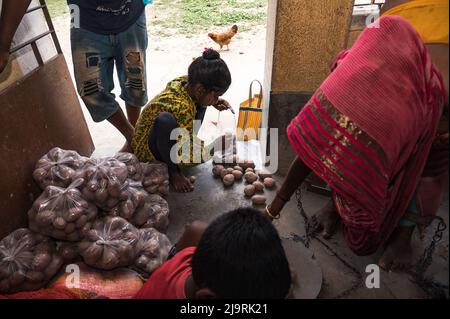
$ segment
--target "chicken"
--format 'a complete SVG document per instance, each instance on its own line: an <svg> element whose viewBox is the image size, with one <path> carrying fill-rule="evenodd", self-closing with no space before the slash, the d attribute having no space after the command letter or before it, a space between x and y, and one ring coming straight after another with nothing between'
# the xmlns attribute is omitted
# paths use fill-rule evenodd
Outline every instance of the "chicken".
<svg viewBox="0 0 450 319"><path fill-rule="evenodd" d="M228 31L221 33L209 33L208 36L209 37L215 42L220 45L220 49L224 48L223 47L223 46L227 46L227 50L229 50L229 43L230 45L232 39L236 34L238 31L238 27L237 25L233 25Z"/></svg>

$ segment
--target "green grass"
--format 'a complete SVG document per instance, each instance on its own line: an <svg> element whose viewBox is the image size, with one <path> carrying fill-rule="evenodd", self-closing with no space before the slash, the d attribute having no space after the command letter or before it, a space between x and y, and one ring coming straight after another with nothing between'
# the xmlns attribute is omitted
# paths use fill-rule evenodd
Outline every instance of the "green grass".
<svg viewBox="0 0 450 319"><path fill-rule="evenodd" d="M265 24L267 13L267 0L155 0L154 4L155 8L155 15L150 24L150 28L155 27L155 34L167 33L171 31L175 34L196 34L209 31L214 32L219 32L235 24L239 26L241 32L250 30L252 26Z"/></svg>
<svg viewBox="0 0 450 319"><path fill-rule="evenodd" d="M165 37L175 34L191 35L206 32L220 32L230 27L236 23L239 27L239 32L243 32L250 31L253 26L261 25L265 24L267 15L267 4L268 0L154 0L153 7L154 16L148 17L149 21L150 31L154 34L161 37ZM52 18L54 18L68 13L68 9L66 0L46 0Z"/></svg>
<svg viewBox="0 0 450 319"><path fill-rule="evenodd" d="M46 3L48 7L50 14L52 18L56 18L57 17L65 14L68 13L68 8L66 0L46 0Z"/></svg>

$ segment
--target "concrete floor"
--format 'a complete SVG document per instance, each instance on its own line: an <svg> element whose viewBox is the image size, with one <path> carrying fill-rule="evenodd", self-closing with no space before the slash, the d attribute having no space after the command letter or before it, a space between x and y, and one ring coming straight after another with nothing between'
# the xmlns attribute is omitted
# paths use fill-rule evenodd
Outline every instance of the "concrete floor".
<svg viewBox="0 0 450 319"><path fill-rule="evenodd" d="M384 299L425 298L431 297L415 284L411 275L404 273L386 272L380 271L380 289L368 289L365 285L367 275L365 271L367 265L376 263L382 251L372 256L364 257L359 257L353 254L346 246L341 233L336 234L330 241L326 241L321 238L314 239L308 249L300 242L293 241L293 235L304 235L304 229L303 220L297 209L296 200L292 199L286 207L280 220L274 222L282 238L289 240L289 249L288 253L291 263L291 267L298 270L305 268L305 264L310 264L315 268L313 272L317 279L315 284L308 283L309 297L328 298ZM186 170L186 174L197 176L196 188L195 192L188 194L181 194L171 193L167 199L171 208L170 223L168 235L172 241L176 241L181 235L186 224L195 220L211 221L217 216L237 207L251 206L251 201L245 198L243 194L244 182L240 182L225 190L220 180L213 177L211 171L213 165L209 162L192 169ZM448 263L448 228L442 240L437 247L432 264L429 269L428 274L432 276L439 282L448 286L449 282ZM325 204L329 198L309 192L305 192L303 205L308 214L315 212ZM427 231L424 241L420 241L418 234L414 234L413 244L417 257L422 253L424 248L429 242L431 233L434 233L434 227L430 227ZM440 213L448 225L448 195L440 209ZM270 201L275 195L275 191L266 191L266 196ZM283 179L277 176L278 186ZM320 290L320 282L323 276L323 281ZM310 278L306 278L303 282L307 283ZM298 279L302 284L302 278Z"/></svg>

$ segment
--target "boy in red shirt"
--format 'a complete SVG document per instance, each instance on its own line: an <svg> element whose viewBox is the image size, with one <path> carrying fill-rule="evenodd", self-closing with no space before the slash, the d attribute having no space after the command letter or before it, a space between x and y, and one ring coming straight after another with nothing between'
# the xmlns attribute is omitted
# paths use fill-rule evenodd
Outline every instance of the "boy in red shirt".
<svg viewBox="0 0 450 319"><path fill-rule="evenodd" d="M226 299L282 299L288 297L291 287L292 278L287 258L277 231L270 221L257 210L248 208L235 210L219 217L207 227L202 223L196 222L189 226L176 246L178 252L153 273L143 287L134 298L139 299L209 299L213 298Z"/></svg>

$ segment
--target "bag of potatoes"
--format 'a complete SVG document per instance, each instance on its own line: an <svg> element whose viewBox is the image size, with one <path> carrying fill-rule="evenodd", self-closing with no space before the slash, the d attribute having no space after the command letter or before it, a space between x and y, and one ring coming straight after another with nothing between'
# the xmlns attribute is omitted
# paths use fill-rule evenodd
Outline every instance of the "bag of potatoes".
<svg viewBox="0 0 450 319"><path fill-rule="evenodd" d="M111 270L116 268L129 266L133 264L136 254L136 246L138 238L138 230L123 218L106 216L105 218L95 221L92 228L87 234L85 238L78 245L80 254L87 265L100 269L107 270Z"/></svg>
<svg viewBox="0 0 450 319"><path fill-rule="evenodd" d="M157 194L161 196L165 196L169 194L169 177L168 168L165 163L142 163L142 183L146 191L151 194Z"/></svg>
<svg viewBox="0 0 450 319"><path fill-rule="evenodd" d="M108 212L108 216L117 216L125 219L135 226L139 228L155 227L159 230L164 232L167 228L169 222L168 218L169 212L169 207L167 202L161 196L148 193L143 187L142 183L128 179L123 186L121 196L124 200L120 202L117 206Z"/></svg>
<svg viewBox="0 0 450 319"><path fill-rule="evenodd" d="M84 198L88 201L93 203L98 207L104 210L109 210L116 206L120 202L121 189L128 176L128 170L125 164L113 158L106 158L104 159L91 159L87 160L84 166L75 174L75 178L83 178L84 182L79 187L81 190Z"/></svg>
<svg viewBox="0 0 450 319"><path fill-rule="evenodd" d="M34 231L51 237L56 239L74 242L81 239L91 227L91 223L96 219L98 211L96 206L86 201L77 187L83 183L83 179L77 179L66 188L62 188L53 186L48 186L38 199L34 203L32 207L28 212L29 224L30 229Z"/></svg>
<svg viewBox="0 0 450 319"><path fill-rule="evenodd" d="M47 238L39 234L34 233L28 229L23 228L15 231L0 241L0 293L4 293L9 294L24 291L33 291L43 288L49 281L60 269L63 263L63 260L56 251L54 242Z"/></svg>
<svg viewBox="0 0 450 319"><path fill-rule="evenodd" d="M64 150L56 147L51 150L38 161L33 172L33 178L42 190L49 186L67 187L72 181L72 179L75 174L76 170L83 166L86 159L78 154L76 151Z"/></svg>
<svg viewBox="0 0 450 319"><path fill-rule="evenodd" d="M145 229L140 229L137 244L137 256L135 260L133 268L141 274L144 278L148 278L155 270L165 262L169 254L172 245L167 236L152 228L147 228Z"/></svg>
<svg viewBox="0 0 450 319"><path fill-rule="evenodd" d="M119 152L112 158L114 158L120 162L124 163L127 167L128 173L128 178L137 181L141 181L142 179L142 167L140 162L135 155L131 153Z"/></svg>

